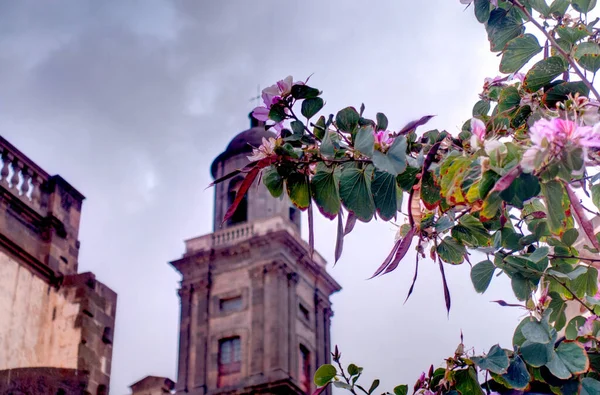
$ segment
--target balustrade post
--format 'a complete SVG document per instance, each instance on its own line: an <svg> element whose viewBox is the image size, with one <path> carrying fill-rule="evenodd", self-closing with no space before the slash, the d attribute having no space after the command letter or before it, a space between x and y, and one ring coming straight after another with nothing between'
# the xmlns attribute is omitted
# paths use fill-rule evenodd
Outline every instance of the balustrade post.
<svg viewBox="0 0 600 395"><path fill-rule="evenodd" d="M8 178L10 171L9 166L13 159L12 155L6 151L5 150L2 154L2 156L3 166L0 172L1 180L2 185L4 185L8 190L10 187Z"/></svg>
<svg viewBox="0 0 600 395"><path fill-rule="evenodd" d="M18 185L20 180L19 175L21 172L22 166L23 166L21 162L16 158L12 161L12 167L13 173L10 181L11 187L15 189L15 190L18 195L19 190L18 189Z"/></svg>
<svg viewBox="0 0 600 395"><path fill-rule="evenodd" d="M30 188L29 182L32 177L33 173L31 169L24 167L22 171L23 181L21 185L20 190L21 196L25 198L26 200L30 200L29 199L28 193Z"/></svg>

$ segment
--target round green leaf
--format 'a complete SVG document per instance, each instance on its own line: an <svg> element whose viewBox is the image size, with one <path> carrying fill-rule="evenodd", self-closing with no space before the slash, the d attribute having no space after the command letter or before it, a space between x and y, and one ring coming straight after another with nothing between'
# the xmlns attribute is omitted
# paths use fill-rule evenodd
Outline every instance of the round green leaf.
<svg viewBox="0 0 600 395"><path fill-rule="evenodd" d="M335 120L336 124L339 129L345 132L353 132L357 126L359 121L360 116L356 110L352 107L347 107L337 112Z"/></svg>
<svg viewBox="0 0 600 395"><path fill-rule="evenodd" d="M580 395L596 395L600 394L600 381L590 377L586 377L581 380L581 390Z"/></svg>
<svg viewBox="0 0 600 395"><path fill-rule="evenodd" d="M271 166L271 167L265 170L262 177L264 185L265 185L273 197L277 198L281 196L283 192L283 186L284 182L282 178L275 167Z"/></svg>
<svg viewBox="0 0 600 395"><path fill-rule="evenodd" d="M459 264L463 262L466 251L465 246L461 244L451 237L447 236L443 240L437 247L437 252L440 258L445 262L453 264Z"/></svg>
<svg viewBox="0 0 600 395"><path fill-rule="evenodd" d="M466 369L456 370L454 376L456 389L462 394L477 395L484 395L484 392L479 384L475 370L472 366Z"/></svg>
<svg viewBox="0 0 600 395"><path fill-rule="evenodd" d="M493 345L485 357L475 357L471 358L476 365L481 369L486 370L498 374L502 374L506 373L509 366L509 360L506 351L498 345Z"/></svg>
<svg viewBox="0 0 600 395"><path fill-rule="evenodd" d="M371 181L374 169L372 165L368 165L360 169L355 163L346 163L343 167L340 177L340 184L339 191L341 199L348 211L353 212L357 218L364 222L370 221L375 210L375 206L372 195L371 188Z"/></svg>
<svg viewBox="0 0 600 395"><path fill-rule="evenodd" d="M491 12L489 19L486 26L486 29L490 43L490 47L492 52L502 51L509 41L523 33L524 28L520 22L511 14L508 11L501 8L497 8Z"/></svg>
<svg viewBox="0 0 600 395"><path fill-rule="evenodd" d="M491 11L491 5L489 0L474 0L474 12L478 22L482 23L486 23L490 17Z"/></svg>
<svg viewBox="0 0 600 395"><path fill-rule="evenodd" d="M531 377L527 369L527 366L519 356L515 356L513 360L507 370L506 374L502 375L502 377L511 388L518 389L522 389L526 388L529 384Z"/></svg>
<svg viewBox="0 0 600 395"><path fill-rule="evenodd" d="M534 320L531 320L523 325L521 330L525 338L529 341L535 343L539 343L546 344L550 342L550 336L547 330L542 323Z"/></svg>
<svg viewBox="0 0 600 395"><path fill-rule="evenodd" d="M326 364L319 367L315 373L314 378L314 382L319 388L327 384L334 379L337 373L336 368L330 364Z"/></svg>
<svg viewBox="0 0 600 395"><path fill-rule="evenodd" d="M292 173L286 180L286 186L288 195L293 204L297 207L302 210L308 208L310 201L309 187L307 181L306 176L302 174L298 173Z"/></svg>
<svg viewBox="0 0 600 395"><path fill-rule="evenodd" d="M590 71L594 73L600 69L600 47L597 43L591 42L583 42L578 45L576 49L575 56L578 63L585 69Z"/></svg>
<svg viewBox="0 0 600 395"><path fill-rule="evenodd" d="M398 385L400 386L396 386L393 391L394 391L394 395L407 395L408 393L408 386L406 385Z"/></svg>
<svg viewBox="0 0 600 395"><path fill-rule="evenodd" d="M551 344L544 344L525 341L522 346L520 350L522 356L526 363L534 367L540 367L545 365L552 357L553 348Z"/></svg>
<svg viewBox="0 0 600 395"><path fill-rule="evenodd" d="M405 136L399 136L394 139L394 141L385 155L379 151L373 151L373 163L378 170L384 171L394 175L395 177L405 171L407 164L406 157L407 142Z"/></svg>
<svg viewBox="0 0 600 395"><path fill-rule="evenodd" d="M593 9L596 5L597 0L571 0L572 5L575 10L581 13L587 13Z"/></svg>
<svg viewBox="0 0 600 395"><path fill-rule="evenodd" d="M503 73L514 73L523 67L529 60L542 51L542 48L534 35L530 34L525 34L525 35L517 37L510 41L506 46L500 64L500 71Z"/></svg>
<svg viewBox="0 0 600 395"><path fill-rule="evenodd" d="M368 157L370 157L373 155L375 139L373 134L374 130L372 125L366 125L359 128L355 138L354 146L359 152Z"/></svg>
<svg viewBox="0 0 600 395"><path fill-rule="evenodd" d="M494 264L489 260L485 260L475 265L471 270L471 274L470 274L473 285L475 289L478 293L484 293L487 289L490 283L495 270Z"/></svg>
<svg viewBox="0 0 600 395"><path fill-rule="evenodd" d="M319 210L325 217L332 219L336 217L339 211L341 206L338 186L339 182L339 175L340 171L335 167L328 167L322 162L317 165L315 174L312 179L311 186L312 195Z"/></svg>
<svg viewBox="0 0 600 395"><path fill-rule="evenodd" d="M557 56L552 56L536 63L529 71L526 75L523 84L524 89L529 92L535 92L549 83L566 70L566 65L564 60Z"/></svg>
<svg viewBox="0 0 600 395"><path fill-rule="evenodd" d="M565 337L569 340L575 340L578 336L578 332L579 328L585 324L586 318L582 316L576 316L569 321L565 330Z"/></svg>
<svg viewBox="0 0 600 395"><path fill-rule="evenodd" d="M322 98L318 97L314 97L312 98L306 99L302 102L301 111L302 115L309 119L316 114L323 108L324 102Z"/></svg>
<svg viewBox="0 0 600 395"><path fill-rule="evenodd" d="M563 341L557 348L550 362L546 365L552 374L561 379L566 379L570 378L572 374L580 374L586 371L589 367L589 360L583 346L579 342Z"/></svg>
<svg viewBox="0 0 600 395"><path fill-rule="evenodd" d="M398 210L397 195L398 191L397 190L396 179L392 174L376 170L374 176L371 187L375 206L380 217L387 221L395 217Z"/></svg>

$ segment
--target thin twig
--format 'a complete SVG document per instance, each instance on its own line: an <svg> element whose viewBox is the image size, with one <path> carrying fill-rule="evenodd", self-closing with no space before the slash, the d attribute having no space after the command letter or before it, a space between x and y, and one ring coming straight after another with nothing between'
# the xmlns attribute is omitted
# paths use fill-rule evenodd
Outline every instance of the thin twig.
<svg viewBox="0 0 600 395"><path fill-rule="evenodd" d="M552 275L550 275L552 278L570 293L576 301L577 301L589 311L593 314L595 314L594 310L591 308L578 297L577 296L566 284L559 280L556 276Z"/></svg>

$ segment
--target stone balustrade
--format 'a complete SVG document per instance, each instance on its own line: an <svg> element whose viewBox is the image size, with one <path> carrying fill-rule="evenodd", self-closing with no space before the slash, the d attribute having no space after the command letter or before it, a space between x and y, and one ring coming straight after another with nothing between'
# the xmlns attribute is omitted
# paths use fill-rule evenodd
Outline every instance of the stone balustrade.
<svg viewBox="0 0 600 395"><path fill-rule="evenodd" d="M51 176L47 173L0 135L0 158L1 162L0 179L0 186L7 190L41 215L45 215L46 209L44 199L44 192L42 186Z"/></svg>
<svg viewBox="0 0 600 395"><path fill-rule="evenodd" d="M296 236L300 242L304 244L308 251L308 246L306 242L302 240L296 226L288 220L280 216L274 216L274 217L247 222L239 225L231 226L213 233L190 239L185 241L186 255L192 254L199 251L208 250L212 248L228 246L256 236L264 236L272 232L284 230L291 234ZM325 266L326 261L315 251L313 258L320 266Z"/></svg>

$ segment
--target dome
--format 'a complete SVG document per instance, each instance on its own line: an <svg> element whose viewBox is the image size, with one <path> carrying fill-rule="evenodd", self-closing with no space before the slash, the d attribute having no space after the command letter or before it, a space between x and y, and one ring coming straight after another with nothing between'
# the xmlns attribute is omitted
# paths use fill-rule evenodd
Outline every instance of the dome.
<svg viewBox="0 0 600 395"><path fill-rule="evenodd" d="M217 164L239 154L246 153L251 153L253 148L257 147L262 144L262 139L264 138L275 137L275 133L268 131L262 125L251 127L250 129L243 131L234 137L228 145L225 151L220 154L213 162L211 166L211 174L214 179L216 176Z"/></svg>

